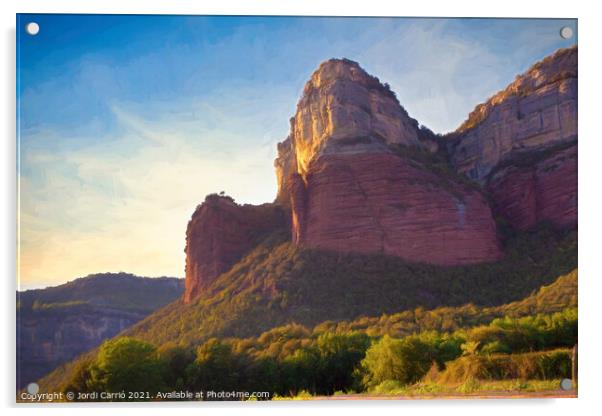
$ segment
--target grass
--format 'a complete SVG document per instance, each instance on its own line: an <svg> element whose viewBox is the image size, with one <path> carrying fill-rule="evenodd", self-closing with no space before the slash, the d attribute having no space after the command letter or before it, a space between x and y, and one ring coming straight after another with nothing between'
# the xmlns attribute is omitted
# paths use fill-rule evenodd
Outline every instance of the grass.
<svg viewBox="0 0 602 416"><path fill-rule="evenodd" d="M363 393L360 395L405 396L413 397L426 396L468 395L478 393L533 393L549 391L560 390L560 379L544 380L531 380L517 379L495 380L479 380L474 378L470 378L458 385L441 384L430 382L421 382L408 386L404 386L393 380L389 380L382 383L371 390Z"/></svg>

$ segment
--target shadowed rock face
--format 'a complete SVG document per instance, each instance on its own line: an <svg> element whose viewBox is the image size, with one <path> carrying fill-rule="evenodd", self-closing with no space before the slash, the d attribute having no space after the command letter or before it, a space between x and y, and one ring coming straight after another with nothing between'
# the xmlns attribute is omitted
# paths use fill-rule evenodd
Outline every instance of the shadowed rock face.
<svg viewBox="0 0 602 416"><path fill-rule="evenodd" d="M532 67L524 74L520 76L504 90L496 94L486 102L477 106L466 121L450 136L449 151L452 162L458 171L483 184L492 170L501 162L526 153L535 152L575 140L577 136L577 47L560 50Z"/></svg>
<svg viewBox="0 0 602 416"><path fill-rule="evenodd" d="M448 147L452 162L458 171L481 183L489 192L494 211L507 220L510 225L520 229L529 229L544 221L560 228L575 228L577 224L577 47L561 50L537 63L504 90L476 108L465 123L454 133Z"/></svg>
<svg viewBox="0 0 602 416"><path fill-rule="evenodd" d="M560 228L575 228L577 224L577 148L576 144L565 149L560 150L545 158L528 166L522 166L514 164L502 168L493 173L489 179L487 186L490 192L496 213L506 218L513 227L523 230L532 228L540 222L546 222Z"/></svg>
<svg viewBox="0 0 602 416"><path fill-rule="evenodd" d="M265 204L258 206L236 204L232 198L226 196L208 195L203 204L198 206L188 225L186 236L186 284L184 296L184 302L189 302L206 288L222 273L228 270L265 235L284 226L285 220L284 212L279 206L272 204Z"/></svg>
<svg viewBox="0 0 602 416"><path fill-rule="evenodd" d="M53 370L61 364L68 361L100 344L103 340L113 337L128 327L144 318L147 314L136 312L121 311L98 307L94 308L88 307L61 315L54 313L22 314L19 320L19 341L17 345L17 358L18 362L17 377L17 386L21 388Z"/></svg>

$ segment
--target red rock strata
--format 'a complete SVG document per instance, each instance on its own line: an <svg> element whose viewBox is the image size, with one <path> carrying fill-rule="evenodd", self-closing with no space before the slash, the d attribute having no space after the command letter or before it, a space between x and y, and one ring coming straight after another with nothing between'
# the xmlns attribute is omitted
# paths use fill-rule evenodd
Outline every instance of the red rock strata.
<svg viewBox="0 0 602 416"><path fill-rule="evenodd" d="M529 229L541 222L547 222L559 228L573 228L577 226L577 146L573 145L529 166L519 167L512 165L502 168L491 175L488 185L496 213L505 217L512 226L519 229Z"/></svg>
<svg viewBox="0 0 602 416"><path fill-rule="evenodd" d="M305 183L298 174L290 179L290 190L293 221L293 239L298 244L337 251L369 253L380 252L401 257L408 260L443 265L469 264L497 260L502 256L496 236L496 228L487 202L481 193L430 172L413 161L391 154L358 154L323 157L311 164Z"/></svg>
<svg viewBox="0 0 602 416"><path fill-rule="evenodd" d="M285 219L284 213L279 206L272 204L265 204L257 206L236 204L231 197L214 195L207 196L204 203L198 206L189 222L186 235L186 281L184 297L184 302L188 303L206 288L221 274L228 270L249 250L257 243L261 236L283 226Z"/></svg>

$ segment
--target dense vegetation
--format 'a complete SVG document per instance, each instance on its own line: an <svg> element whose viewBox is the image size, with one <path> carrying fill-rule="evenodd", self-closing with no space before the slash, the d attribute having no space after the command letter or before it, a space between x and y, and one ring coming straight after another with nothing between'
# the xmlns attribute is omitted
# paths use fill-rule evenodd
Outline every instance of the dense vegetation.
<svg viewBox="0 0 602 416"><path fill-rule="evenodd" d="M339 332L322 332L318 329L310 330L300 325L293 324L271 330L257 337L242 339L210 339L196 348L165 344L160 349L145 341L124 337L104 342L95 358L82 362L62 390L71 392L124 391L149 392L148 399L156 399L157 392L177 390L202 391L267 391L271 397L292 396L304 391L314 395L331 395L338 391L365 391L382 389L383 383L395 382L399 385L409 385L424 379L431 383L460 384L470 379L480 380L531 379L546 380L570 377L571 359L567 347L571 347L577 342L577 313L574 307L553 314L498 318L488 324L451 332L425 331L399 338L388 336L370 337L363 331Z"/></svg>
<svg viewBox="0 0 602 416"><path fill-rule="evenodd" d="M131 351L141 351L142 362L153 356L149 365L160 373L160 380L153 382L152 393L164 388L194 390L236 388L252 391L269 391L272 395L289 396L305 391L315 394L332 394L338 391L385 391L391 383L398 389L424 377L435 361L441 374L456 359L465 360L465 356L492 357L501 354L534 351L573 346L577 338L577 271L575 270L520 301L495 307L466 306L437 308L429 311L421 308L379 317L364 317L351 321L321 323L312 328L297 324L288 324L249 338L212 339L199 344L153 343L133 338L119 338L108 342L98 351L94 351L40 381L44 389L63 389L67 391L93 391L101 388L110 391L113 381L106 380L108 353L120 345L132 343L140 347L126 349L127 363L141 361L133 357ZM381 373L378 367L382 354L389 355L397 364L388 363L384 369L398 369L393 373ZM560 377L566 372L566 363L545 373L547 378ZM138 381L138 375L148 373L136 370L131 372L128 382L133 388L148 379ZM441 376L442 383L449 383L451 379ZM472 378L482 375L469 373Z"/></svg>
<svg viewBox="0 0 602 416"><path fill-rule="evenodd" d="M204 294L188 305L176 302L153 314L127 331L127 335L142 339L158 345L176 339L184 345L198 344L211 337L245 337L257 335L276 326L294 322L309 326L328 320L338 321L353 319L363 316L378 316L421 307L429 309L445 306L458 306L470 303L481 306L495 306L524 298L543 285L553 282L559 275L571 272L577 265L576 237L574 233L558 233L545 228L534 232L514 235L506 241L505 258L500 262L472 266L442 267L406 262L394 256L346 254L300 248L283 241L285 236L273 236L267 239L226 273L220 276Z"/></svg>

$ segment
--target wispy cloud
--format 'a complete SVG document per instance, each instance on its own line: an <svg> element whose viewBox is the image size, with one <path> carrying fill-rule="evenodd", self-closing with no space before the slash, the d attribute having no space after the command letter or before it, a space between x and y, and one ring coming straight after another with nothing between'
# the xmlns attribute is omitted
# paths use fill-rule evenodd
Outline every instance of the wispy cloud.
<svg viewBox="0 0 602 416"><path fill-rule="evenodd" d="M186 224L193 210L209 193L225 191L242 203L260 203L273 200L276 188L273 167L275 145L286 133L286 122L278 128L251 114L238 114L236 109L261 108L251 96L239 97L237 107L215 101L208 102L185 99L186 103L170 103L171 112L161 108L147 109L141 114L114 103L111 110L117 121L119 135L93 140L82 138L92 144L80 149L48 148L31 144L56 138L55 133L41 132L26 139L30 146L23 150L23 165L35 168L35 173L21 177L21 287L46 285L94 272L123 270L143 275L183 275L183 253Z"/></svg>

